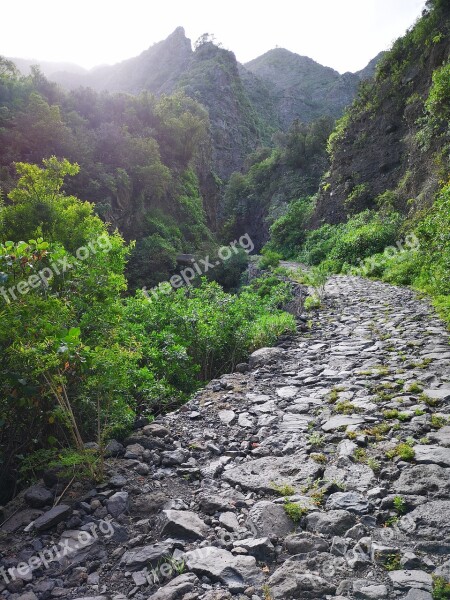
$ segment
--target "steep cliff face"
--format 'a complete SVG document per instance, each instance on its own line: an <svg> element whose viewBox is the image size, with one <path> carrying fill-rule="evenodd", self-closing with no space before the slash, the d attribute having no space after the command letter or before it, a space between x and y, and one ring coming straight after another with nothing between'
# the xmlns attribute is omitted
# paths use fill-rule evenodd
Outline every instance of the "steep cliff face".
<svg viewBox="0 0 450 600"><path fill-rule="evenodd" d="M178 85L186 94L198 100L207 108L211 124L213 163L219 176L224 179L229 177L232 172L240 169L246 156L251 152L263 141L265 128L263 121L258 115L247 94L239 74L238 64L233 53L208 42L197 48L186 70L180 79Z"/></svg>
<svg viewBox="0 0 450 600"><path fill-rule="evenodd" d="M344 110L353 100L361 80L372 77L376 65L381 55L377 57L362 71L358 73L347 73L340 75L337 71L319 64L310 58L298 55L282 48L278 48L270 51L245 65L246 69L265 82L268 88L276 114L283 129L287 129L296 118L306 122L310 122L322 116L331 116L335 118L341 116Z"/></svg>
<svg viewBox="0 0 450 600"><path fill-rule="evenodd" d="M430 112L429 98L435 76L450 57L450 9L445 2L435 2L433 7L404 37L399 39L380 64L374 81L363 85L354 103L340 122L330 141L331 168L322 185L313 225L317 226L322 222L337 223L345 220L347 215L369 208L380 208L386 205L405 213L422 208L431 202L440 180L447 177L449 171L446 130L448 122L436 120Z"/></svg>

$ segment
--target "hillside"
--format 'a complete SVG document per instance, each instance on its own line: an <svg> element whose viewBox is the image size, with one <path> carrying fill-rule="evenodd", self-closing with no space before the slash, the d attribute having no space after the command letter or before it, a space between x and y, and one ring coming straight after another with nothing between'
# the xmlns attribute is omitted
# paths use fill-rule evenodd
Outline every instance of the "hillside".
<svg viewBox="0 0 450 600"><path fill-rule="evenodd" d="M371 78L374 74L376 65L384 54L382 53L372 60L364 70L356 73L346 73L341 75L333 69L322 66L310 58L298 55L281 48L272 50L250 62L245 64L245 68L266 83L269 87L276 114L283 129L287 129L296 118L306 122L312 121L323 116L330 116L334 118L341 116L345 108L353 101L359 85L362 80Z"/></svg>
<svg viewBox="0 0 450 600"><path fill-rule="evenodd" d="M50 79L71 90L80 86L89 87L97 91L122 92L137 94L145 90L157 95L168 94L181 90L208 108L210 118L214 168L220 178L226 181L233 171L241 169L246 156L261 145L270 144L272 134L280 129L287 131L296 118L307 123L323 116L339 117L354 98L361 78L372 76L376 59L363 71L355 74L347 73L342 75L309 59L281 49L273 50L246 65L239 65L233 53L215 45L206 37L194 50L182 27L178 27L167 39L155 44L138 56L114 65L95 68L88 72L76 72L58 69L58 65L43 64L43 71Z"/></svg>
<svg viewBox="0 0 450 600"><path fill-rule="evenodd" d="M406 214L430 205L441 181L446 180L449 170L446 148L448 143L446 128L448 121L447 97L439 98L438 103L433 100L438 80L443 78L443 85L447 90L449 76L446 64L450 55L449 15L446 4L442 2L442 6L425 15L404 37L399 39L380 64L374 81L366 83L361 89L356 100L339 124L330 144L331 167L320 193L314 223L343 221L349 213L355 213L367 208L376 208L387 198L394 208Z"/></svg>
<svg viewBox="0 0 450 600"><path fill-rule="evenodd" d="M319 273L353 273L382 279L390 283L412 286L430 295L442 316L450 322L450 130L450 7L446 0L430 0L422 17L402 38L398 39L377 67L375 78L362 85L354 102L337 124L328 141L330 168L323 178L318 193L300 205L292 203L285 214L271 225L269 249L278 251L286 258L296 258L310 265L319 265Z"/></svg>

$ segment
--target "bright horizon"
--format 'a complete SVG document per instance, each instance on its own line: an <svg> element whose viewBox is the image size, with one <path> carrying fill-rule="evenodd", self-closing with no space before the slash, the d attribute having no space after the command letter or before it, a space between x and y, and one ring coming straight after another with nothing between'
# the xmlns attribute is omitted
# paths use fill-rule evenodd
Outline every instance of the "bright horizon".
<svg viewBox="0 0 450 600"><path fill-rule="evenodd" d="M205 32L213 34L224 47L233 51L240 62L245 63L278 46L309 57L322 64L342 72L360 70L381 51L386 49L412 25L420 15L425 5L425 0L343 0L298 0L293 11L292 1L280 0L276 5L276 12L267 10L254 0L243 2L230 0L220 8L205 0L192 0L189 4L178 0L168 3L152 3L142 0L131 0L127 3L102 0L82 0L66 9L59 0L25 0L20 3L9 3L1 8L5 26L0 41L0 54L9 57L56 62L70 62L89 69L102 64L113 64L138 55L152 45L166 38L179 26L184 27L187 35L193 42Z"/></svg>

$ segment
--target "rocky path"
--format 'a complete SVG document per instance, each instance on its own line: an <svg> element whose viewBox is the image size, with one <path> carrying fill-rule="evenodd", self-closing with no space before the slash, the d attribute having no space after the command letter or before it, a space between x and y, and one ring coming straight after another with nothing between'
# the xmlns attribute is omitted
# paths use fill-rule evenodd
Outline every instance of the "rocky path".
<svg viewBox="0 0 450 600"><path fill-rule="evenodd" d="M136 431L124 445L110 443L109 482L88 490L75 489L49 512L55 488L35 486L5 511L19 510L1 527L2 572L0 592L7 600L35 600L84 598L154 600L218 600L228 598L278 600L319 598L432 600L432 587L450 580L450 414L450 347L445 327L413 292L357 278L335 277L327 284L327 307L311 318L308 332L281 341L277 348L257 351L240 371L212 382L182 409ZM47 486L54 484L51 472L46 474ZM60 554L49 554L56 543Z"/></svg>

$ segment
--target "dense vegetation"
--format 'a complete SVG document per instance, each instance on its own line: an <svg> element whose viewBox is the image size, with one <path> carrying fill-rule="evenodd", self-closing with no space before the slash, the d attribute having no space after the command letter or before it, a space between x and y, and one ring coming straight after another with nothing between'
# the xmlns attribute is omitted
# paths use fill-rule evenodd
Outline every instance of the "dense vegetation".
<svg viewBox="0 0 450 600"><path fill-rule="evenodd" d="M327 143L332 171L323 180L319 197L299 200L290 205L287 213L273 223L268 248L281 253L285 258L295 258L309 265L319 265L330 272L354 273L383 279L391 283L412 286L431 295L442 315L450 322L450 186L448 182L450 174L449 150L450 86L448 48L443 63L430 72L428 85L421 96L411 93L412 80L405 84L405 78L412 66L417 70L417 54L428 60L433 48L440 54L450 29L450 10L446 2L437 0L428 2L428 11L406 35L398 40L380 63L375 80L362 85L354 103L337 123ZM332 202L330 192L334 192L334 183L339 181L339 169L344 160L340 155L349 152L348 142L366 124L366 133L371 121L375 121L382 116L387 94L398 103L419 104L422 108L414 124L414 135L408 161L417 170L404 172L397 190L381 188L381 193L373 197L369 184L347 180L347 191L342 202L335 209L348 216L341 223L317 222L325 201ZM408 197L409 181L420 178L428 193ZM358 153L371 152L369 141L361 139ZM423 161L431 171L423 173L414 163ZM425 75L428 65L422 60L421 67Z"/></svg>
<svg viewBox="0 0 450 600"><path fill-rule="evenodd" d="M226 294L217 283L202 280L196 287L174 289L163 283L158 293L148 297L141 292L126 296L125 264L134 245L127 245L118 232L111 232L94 212L94 206L62 191L64 177L79 174L78 165L53 157L45 160L43 168L25 163L15 164L20 178L0 211L0 271L1 281L0 369L1 407L0 437L2 448L3 477L14 475L22 457L30 464L30 457L55 456L72 464L87 464L84 442L96 440L101 447L112 436L123 436L130 430L136 414L151 416L180 403L206 380L231 370L255 348L272 343L284 331L294 329L294 318L277 310L290 294L288 288L281 282L263 295L244 287L238 295ZM61 453L63 447L73 448L68 455Z"/></svg>
<svg viewBox="0 0 450 600"><path fill-rule="evenodd" d="M94 202L96 213L119 228L125 238L139 240L131 251L128 275L132 286L153 285L166 279L169 272L175 268L177 253L198 251L203 254L215 244L210 229L216 218L214 186L208 193L209 202L204 202L201 187L210 185L210 166L205 161L209 141L207 112L199 104L180 93L174 96L157 98L147 93L136 96L125 94L98 94L87 88L65 93L44 78L36 68L29 77L20 77L11 63L1 58L0 90L0 188L7 194L17 182L14 163L23 161L36 164L52 155L78 163L82 169L66 184L66 190L82 199Z"/></svg>
<svg viewBox="0 0 450 600"><path fill-rule="evenodd" d="M281 215L295 211L292 202L309 196L315 192L328 163L326 148L327 139L333 128L333 120L326 116L309 125L295 120L288 133L278 133L275 137L276 148L262 148L248 157L244 173L233 173L225 190L223 214L223 236L230 239L243 232L249 232L258 249L269 239L269 227ZM301 235L302 224L298 222L298 235Z"/></svg>

